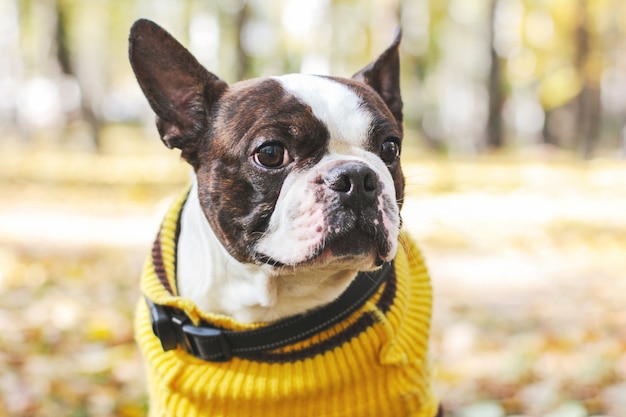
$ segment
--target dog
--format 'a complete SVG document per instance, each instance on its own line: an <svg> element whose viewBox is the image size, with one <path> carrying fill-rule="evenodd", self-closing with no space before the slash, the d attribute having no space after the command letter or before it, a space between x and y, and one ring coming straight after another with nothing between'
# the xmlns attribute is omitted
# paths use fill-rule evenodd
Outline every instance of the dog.
<svg viewBox="0 0 626 417"><path fill-rule="evenodd" d="M139 301L135 325L136 338L147 363L151 416L436 416L442 413L431 387L427 352L431 305L431 286L421 255L401 225L400 210L405 192L400 160L403 132L402 102L399 84L399 30L390 48L351 78L295 74L241 81L230 85L204 68L179 42L155 23L141 19L132 26L129 39L129 58L138 82L156 116L157 129L165 146L178 149L193 169L193 181L167 212L143 272L141 286L144 297Z"/></svg>

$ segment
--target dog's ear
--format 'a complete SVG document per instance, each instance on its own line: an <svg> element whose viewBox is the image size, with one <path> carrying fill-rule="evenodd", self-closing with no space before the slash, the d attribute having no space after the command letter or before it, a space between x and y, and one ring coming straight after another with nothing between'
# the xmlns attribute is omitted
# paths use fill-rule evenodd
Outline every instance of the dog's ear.
<svg viewBox="0 0 626 417"><path fill-rule="evenodd" d="M184 47L162 28L149 20L142 19L135 22L131 29L129 39L129 59L139 84L157 117L157 127L162 140L168 148L181 148L183 157L195 167L198 145L209 124L209 115L214 105L228 88L227 83L206 70Z"/></svg>
<svg viewBox="0 0 626 417"><path fill-rule="evenodd" d="M402 127L403 115L402 111L403 105L400 90L400 70L399 47L402 34L400 28L397 28L392 44L373 62L355 74L352 78L358 81L363 82L373 88L381 97L391 111L398 124Z"/></svg>

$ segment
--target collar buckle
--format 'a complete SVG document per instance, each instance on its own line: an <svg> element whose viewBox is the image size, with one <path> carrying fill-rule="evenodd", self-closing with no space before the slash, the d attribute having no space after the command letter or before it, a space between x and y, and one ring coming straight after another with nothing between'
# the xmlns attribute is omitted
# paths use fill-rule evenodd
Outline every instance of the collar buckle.
<svg viewBox="0 0 626 417"><path fill-rule="evenodd" d="M205 326L196 326L189 323L182 326L182 334L185 341L183 345L184 350L200 359L213 362L222 362L229 361L232 357L231 349L222 330L213 327Z"/></svg>
<svg viewBox="0 0 626 417"><path fill-rule="evenodd" d="M176 329L172 321L172 317L166 306L154 304L151 300L145 297L146 302L149 308L150 317L152 326L153 333L159 338L164 351L168 351L176 348L179 346Z"/></svg>
<svg viewBox="0 0 626 417"><path fill-rule="evenodd" d="M165 306L155 304L146 297L146 302L149 308L152 325L153 333L159 338L164 351L174 350L178 347L198 358L208 361L216 362L229 361L232 357L231 350L222 330L208 326L196 326L191 323L188 317L175 314L171 309Z"/></svg>

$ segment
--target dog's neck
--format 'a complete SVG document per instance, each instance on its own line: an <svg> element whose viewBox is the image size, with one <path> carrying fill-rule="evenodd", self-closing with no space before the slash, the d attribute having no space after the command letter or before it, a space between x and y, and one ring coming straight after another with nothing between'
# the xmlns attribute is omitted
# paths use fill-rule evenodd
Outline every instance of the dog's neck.
<svg viewBox="0 0 626 417"><path fill-rule="evenodd" d="M357 273L353 270L327 270L299 271L296 278L294 273L283 271L279 273L269 265L243 264L232 257L217 238L203 213L198 196L197 183L195 178L181 215L181 230L177 246L177 282L179 294L194 301L199 308L207 312L227 315L242 323L267 322L272 321L309 310L331 302L345 290Z"/></svg>

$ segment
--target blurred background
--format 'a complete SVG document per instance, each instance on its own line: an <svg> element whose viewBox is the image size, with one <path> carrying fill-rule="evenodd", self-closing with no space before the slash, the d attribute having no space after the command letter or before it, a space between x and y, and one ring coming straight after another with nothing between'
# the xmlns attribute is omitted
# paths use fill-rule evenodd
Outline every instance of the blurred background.
<svg viewBox="0 0 626 417"><path fill-rule="evenodd" d="M141 267L164 211L188 179L188 169L175 152L163 148L154 127L154 117L134 79L127 58L127 35L133 20L142 17L155 20L189 48L205 67L229 82L251 77L297 72L350 76L376 57L391 42L395 26L402 26L402 82L406 127L403 155L408 195L403 211L404 222L422 246L431 270L436 296L431 347L436 389L452 417L547 416L551 417L626 416L626 94L626 3L622 0L224 0L208 1L192 0L0 0L0 416L142 416L147 410L142 363L133 342L132 319Z"/></svg>

